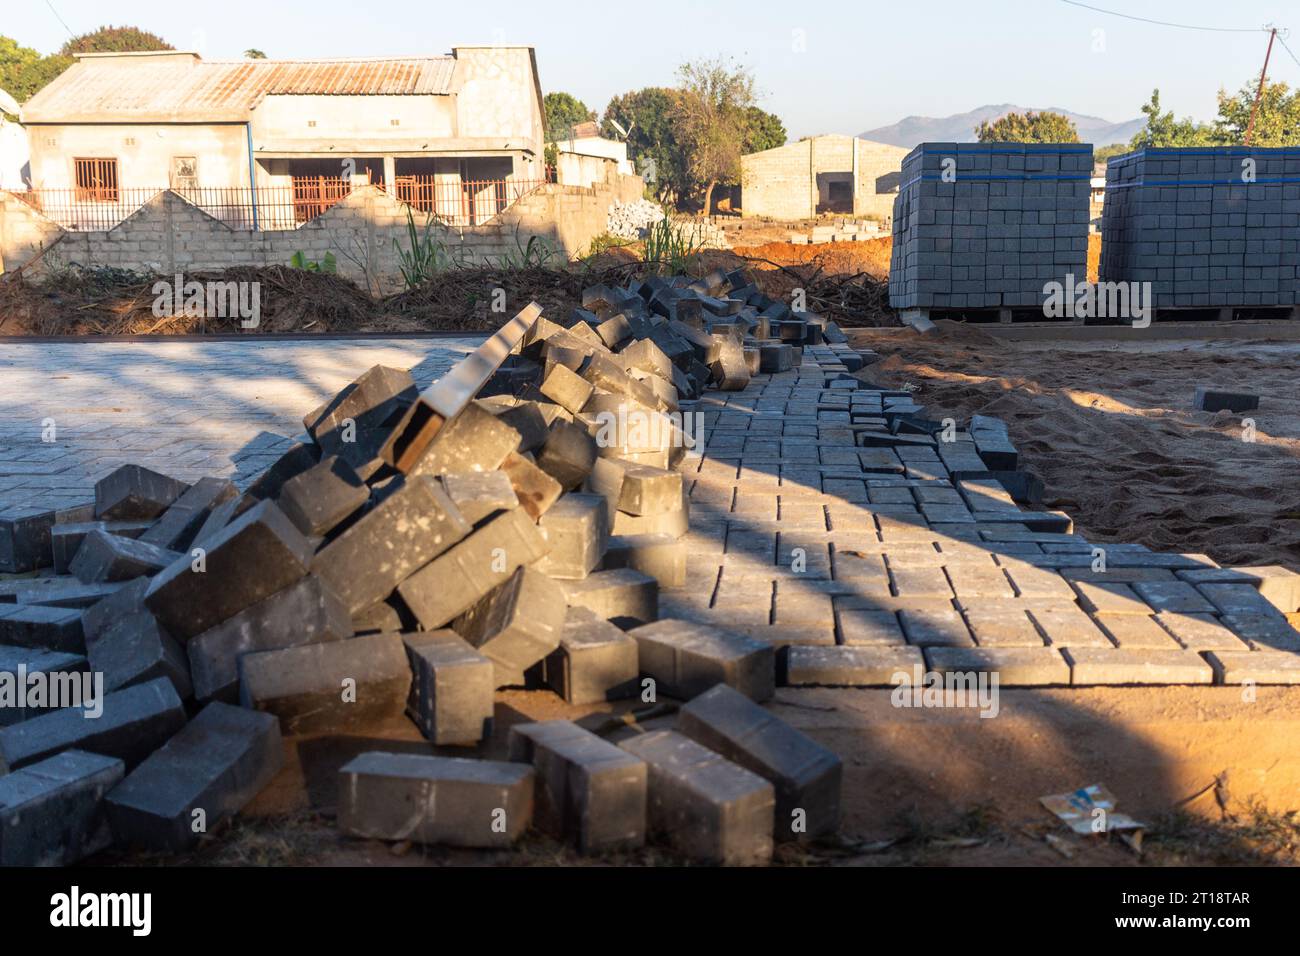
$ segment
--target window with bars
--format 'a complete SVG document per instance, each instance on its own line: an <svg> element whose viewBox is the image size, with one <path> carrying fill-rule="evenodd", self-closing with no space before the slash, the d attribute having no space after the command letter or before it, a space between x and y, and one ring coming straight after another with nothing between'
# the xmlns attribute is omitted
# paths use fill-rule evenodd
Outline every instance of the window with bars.
<svg viewBox="0 0 1300 956"><path fill-rule="evenodd" d="M97 201L116 202L118 198L118 164L116 158L74 158L74 167L76 199L82 201Z"/></svg>

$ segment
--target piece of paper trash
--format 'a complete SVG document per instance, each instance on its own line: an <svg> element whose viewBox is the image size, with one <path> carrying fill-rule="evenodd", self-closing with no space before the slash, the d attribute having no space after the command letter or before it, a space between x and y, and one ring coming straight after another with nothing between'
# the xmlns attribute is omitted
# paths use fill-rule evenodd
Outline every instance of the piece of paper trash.
<svg viewBox="0 0 1300 956"><path fill-rule="evenodd" d="M1070 827L1075 833L1083 835L1105 832L1143 829L1145 824L1115 810L1116 801L1113 795L1103 784L1094 784L1066 793L1042 797L1040 801L1046 808Z"/></svg>

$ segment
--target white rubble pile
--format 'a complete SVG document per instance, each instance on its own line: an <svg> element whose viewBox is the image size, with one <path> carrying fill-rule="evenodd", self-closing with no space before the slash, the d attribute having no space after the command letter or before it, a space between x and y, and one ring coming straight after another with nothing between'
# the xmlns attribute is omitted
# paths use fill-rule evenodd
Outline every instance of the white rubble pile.
<svg viewBox="0 0 1300 956"><path fill-rule="evenodd" d="M651 226L665 217L663 209L655 203L645 199L641 199L626 203L615 201L609 208L607 222L608 231L619 238L634 239L644 238Z"/></svg>

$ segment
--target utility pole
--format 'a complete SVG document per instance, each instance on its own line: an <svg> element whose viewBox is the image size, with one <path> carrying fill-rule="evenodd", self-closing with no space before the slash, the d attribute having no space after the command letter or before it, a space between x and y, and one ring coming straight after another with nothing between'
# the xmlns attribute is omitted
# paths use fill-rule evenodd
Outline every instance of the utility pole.
<svg viewBox="0 0 1300 956"><path fill-rule="evenodd" d="M1266 55L1250 117L1244 143L1247 147L1251 145L1256 118L1261 99L1266 77L1269 60L1278 29L1274 26L1270 28L1270 37L1266 52Z"/></svg>

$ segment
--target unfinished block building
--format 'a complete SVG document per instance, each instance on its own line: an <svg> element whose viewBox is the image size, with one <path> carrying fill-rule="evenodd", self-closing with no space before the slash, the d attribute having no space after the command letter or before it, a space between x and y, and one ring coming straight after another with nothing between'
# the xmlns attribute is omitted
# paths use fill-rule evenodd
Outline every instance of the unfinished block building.
<svg viewBox="0 0 1300 956"><path fill-rule="evenodd" d="M810 219L824 213L885 218L891 214L894 194L898 191L901 161L908 152L900 147L842 135L822 135L742 157L742 216L785 220Z"/></svg>

